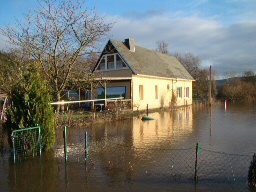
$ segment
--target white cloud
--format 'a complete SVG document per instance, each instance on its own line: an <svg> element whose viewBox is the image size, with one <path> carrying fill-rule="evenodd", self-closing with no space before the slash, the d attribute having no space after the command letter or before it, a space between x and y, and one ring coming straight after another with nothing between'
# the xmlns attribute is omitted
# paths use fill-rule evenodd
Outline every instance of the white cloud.
<svg viewBox="0 0 256 192"><path fill-rule="evenodd" d="M6 51L7 47L8 46L9 46L8 42L7 41L7 37L6 37L1 34L0 35L0 51Z"/></svg>
<svg viewBox="0 0 256 192"><path fill-rule="evenodd" d="M197 56L201 59L203 67L209 64L213 65L213 69L214 69L222 73L233 70L256 70L255 54L256 42L256 20L234 24L229 26L222 25L214 20L204 19L197 17L187 17L175 18L165 13L163 14L156 14L136 20L131 18L118 17L117 21L111 33L113 39L122 40L126 38L134 38L139 46L145 47L151 49L156 49L156 41L163 40L169 44L170 52L175 54L176 52L183 53L190 52Z"/></svg>

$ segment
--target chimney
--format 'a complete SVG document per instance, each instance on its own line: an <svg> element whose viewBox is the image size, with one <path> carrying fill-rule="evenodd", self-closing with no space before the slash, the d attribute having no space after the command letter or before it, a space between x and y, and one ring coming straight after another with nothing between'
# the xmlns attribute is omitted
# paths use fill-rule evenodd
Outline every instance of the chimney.
<svg viewBox="0 0 256 192"><path fill-rule="evenodd" d="M131 52L135 52L135 45L136 43L134 39L128 38L129 39L125 39L125 44Z"/></svg>

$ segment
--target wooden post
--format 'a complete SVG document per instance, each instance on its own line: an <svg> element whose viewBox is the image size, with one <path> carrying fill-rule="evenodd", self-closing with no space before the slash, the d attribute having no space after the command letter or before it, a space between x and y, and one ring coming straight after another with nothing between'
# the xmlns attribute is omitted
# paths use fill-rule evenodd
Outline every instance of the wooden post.
<svg viewBox="0 0 256 192"><path fill-rule="evenodd" d="M149 114L148 103L147 106L147 117Z"/></svg>
<svg viewBox="0 0 256 192"><path fill-rule="evenodd" d="M93 86L91 81L91 89L90 98L92 101L93 97ZM94 111L94 102L91 102L91 111Z"/></svg>
<svg viewBox="0 0 256 192"><path fill-rule="evenodd" d="M209 82L209 106L211 106L211 88L212 74L212 68L210 65L210 67L209 71L210 69L209 74L210 75Z"/></svg>
<svg viewBox="0 0 256 192"><path fill-rule="evenodd" d="M78 95L79 97L78 99L80 102L81 98L81 93L80 86L78 92L79 92ZM81 104L79 101L79 109Z"/></svg>
<svg viewBox="0 0 256 192"><path fill-rule="evenodd" d="M94 107L95 109L94 102L94 101L92 101L92 111L95 112Z"/></svg>

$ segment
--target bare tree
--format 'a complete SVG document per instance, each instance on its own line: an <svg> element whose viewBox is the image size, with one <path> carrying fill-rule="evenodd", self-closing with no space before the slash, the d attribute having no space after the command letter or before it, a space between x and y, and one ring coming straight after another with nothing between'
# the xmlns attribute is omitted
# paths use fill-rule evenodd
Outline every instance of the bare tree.
<svg viewBox="0 0 256 192"><path fill-rule="evenodd" d="M180 62L191 75L194 79L197 79L198 75L198 73L200 70L200 66L201 62L199 58L198 57L193 55L193 54L189 52L190 53L186 53L184 56L178 53L177 53L174 55Z"/></svg>
<svg viewBox="0 0 256 192"><path fill-rule="evenodd" d="M245 71L243 75L245 77L252 77L256 75L254 72L255 71L249 70L247 71Z"/></svg>
<svg viewBox="0 0 256 192"><path fill-rule="evenodd" d="M12 85L14 85L20 82L23 78L23 72L27 70L26 69L24 65L21 65L21 62L16 62L15 58L19 57L14 53L8 53L0 52L0 92L6 93L9 94L11 93ZM20 57L20 60L22 60L22 57Z"/></svg>
<svg viewBox="0 0 256 192"><path fill-rule="evenodd" d="M105 37L112 27L114 23L107 22L105 18L98 15L95 10L84 9L85 1L62 0L58 1L54 0L46 0L40 1L38 0L39 6L35 12L26 15L25 19L25 23L18 22L15 27L9 26L1 30L4 35L8 37L11 47L15 47L25 58L40 63L44 77L48 80L50 87L59 102L60 98L60 95L63 90L72 77L72 74L77 70L76 66L79 65L79 58L95 48L100 41Z"/></svg>
<svg viewBox="0 0 256 192"><path fill-rule="evenodd" d="M167 43L164 41L157 41L156 44L157 46L156 51L160 52L164 54L169 54L168 47L168 43Z"/></svg>
<svg viewBox="0 0 256 192"><path fill-rule="evenodd" d="M202 98L206 99L208 96L209 76L209 70L201 68L201 62L199 58L191 53L187 53L183 55L176 53L174 56L177 58L184 67L190 74L195 80L193 83L193 97ZM212 96L215 97L217 93L217 90L215 81L212 81ZM213 80L216 75L216 73L217 72L213 71L212 75L213 79L212 77Z"/></svg>

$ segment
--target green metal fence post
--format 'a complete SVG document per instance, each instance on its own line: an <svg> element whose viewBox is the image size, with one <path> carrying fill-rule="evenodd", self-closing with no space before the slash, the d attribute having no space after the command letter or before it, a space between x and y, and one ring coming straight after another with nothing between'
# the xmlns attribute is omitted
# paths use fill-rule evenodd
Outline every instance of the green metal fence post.
<svg viewBox="0 0 256 192"><path fill-rule="evenodd" d="M65 125L63 133L64 143L64 149L65 161L67 161L68 155L68 151L67 144L68 146L67 133L68 127L66 126Z"/></svg>
<svg viewBox="0 0 256 192"><path fill-rule="evenodd" d="M15 165L16 159L16 155L15 142L15 134L13 130L12 129L11 138L13 147L13 151L14 163Z"/></svg>
<svg viewBox="0 0 256 192"><path fill-rule="evenodd" d="M198 164L197 166L198 160L198 146L199 146L197 142L196 147L196 154L195 165L195 169L194 180L196 184L198 180Z"/></svg>
<svg viewBox="0 0 256 192"><path fill-rule="evenodd" d="M41 158L42 152L42 146L41 133L41 126L37 126L39 127L39 133L38 137L39 145L39 154Z"/></svg>
<svg viewBox="0 0 256 192"><path fill-rule="evenodd" d="M87 162L88 158L88 136L86 131L85 133L85 159Z"/></svg>

